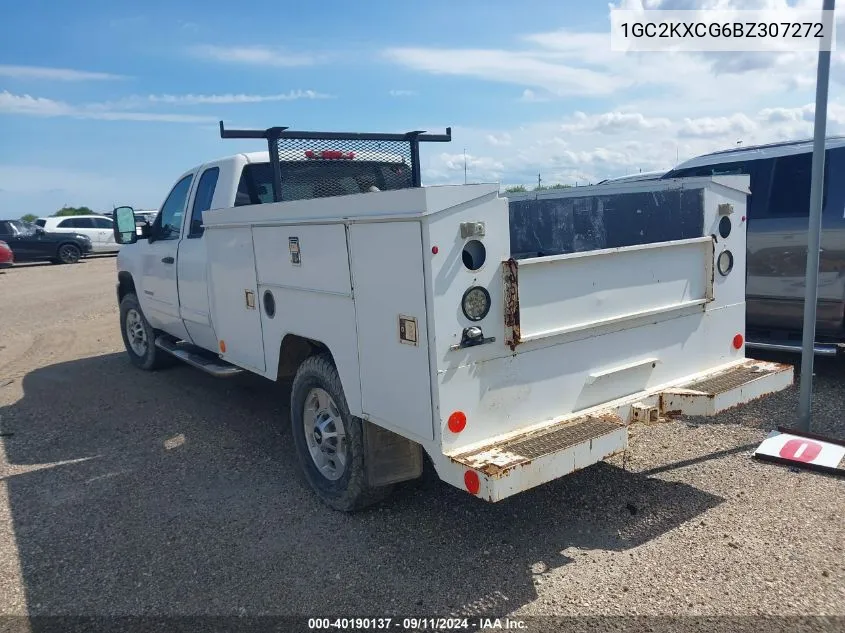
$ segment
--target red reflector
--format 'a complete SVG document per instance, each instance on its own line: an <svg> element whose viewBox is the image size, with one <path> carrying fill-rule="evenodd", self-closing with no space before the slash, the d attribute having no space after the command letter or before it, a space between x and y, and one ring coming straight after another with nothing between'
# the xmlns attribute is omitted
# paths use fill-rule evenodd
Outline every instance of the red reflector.
<svg viewBox="0 0 845 633"><path fill-rule="evenodd" d="M437 246L433 246L432 249L431 248L433 254L437 254L439 252L439 248Z"/></svg>
<svg viewBox="0 0 845 633"><path fill-rule="evenodd" d="M480 482L478 474L474 471L466 471L464 475L464 480L466 488L470 493L474 495L478 494L480 487Z"/></svg>
<svg viewBox="0 0 845 633"><path fill-rule="evenodd" d="M448 420L448 429L454 433L458 433L465 429L466 423L466 415L460 411L456 411L451 414Z"/></svg>
<svg viewBox="0 0 845 633"><path fill-rule="evenodd" d="M733 339L733 347L738 350L742 347L744 340L743 336L740 334L736 334Z"/></svg>

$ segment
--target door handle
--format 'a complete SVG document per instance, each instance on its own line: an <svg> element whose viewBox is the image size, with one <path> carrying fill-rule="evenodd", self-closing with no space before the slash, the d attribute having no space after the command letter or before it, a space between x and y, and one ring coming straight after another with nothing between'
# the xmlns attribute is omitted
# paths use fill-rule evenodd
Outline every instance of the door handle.
<svg viewBox="0 0 845 633"><path fill-rule="evenodd" d="M166 264L173 264L175 260L174 259L174 258L169 256L161 259L162 262Z"/></svg>

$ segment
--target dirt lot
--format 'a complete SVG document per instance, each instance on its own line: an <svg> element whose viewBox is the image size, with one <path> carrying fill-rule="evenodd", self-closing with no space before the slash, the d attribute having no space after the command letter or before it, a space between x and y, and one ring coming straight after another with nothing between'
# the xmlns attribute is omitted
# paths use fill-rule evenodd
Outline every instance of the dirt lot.
<svg viewBox="0 0 845 633"><path fill-rule="evenodd" d="M687 420L633 429L628 465L604 463L492 506L434 480L417 481L381 507L349 517L323 508L298 477L289 440L286 389L253 376L222 382L183 365L154 374L132 368L124 354L117 319L114 258L106 256L74 266L22 265L0 275L0 614L391 614L445 615L449 613L580 614L845 614L845 480L758 463L748 456L772 426L791 422L797 401L796 388L712 421ZM845 436L845 365L818 361L815 430Z"/></svg>

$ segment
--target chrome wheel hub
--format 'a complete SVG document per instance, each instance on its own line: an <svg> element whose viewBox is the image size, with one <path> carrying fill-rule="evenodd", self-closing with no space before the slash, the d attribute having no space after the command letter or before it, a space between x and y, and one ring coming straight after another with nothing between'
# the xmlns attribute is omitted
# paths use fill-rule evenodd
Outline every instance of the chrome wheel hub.
<svg viewBox="0 0 845 633"><path fill-rule="evenodd" d="M148 345L147 337L142 318L138 311L134 309L130 309L127 313L125 327L126 335L130 346L133 352L139 356L145 356Z"/></svg>
<svg viewBox="0 0 845 633"><path fill-rule="evenodd" d="M313 463L325 478L333 481L341 478L345 471L348 457L346 435L339 409L330 395L323 388L312 388L305 399L303 414L304 434Z"/></svg>

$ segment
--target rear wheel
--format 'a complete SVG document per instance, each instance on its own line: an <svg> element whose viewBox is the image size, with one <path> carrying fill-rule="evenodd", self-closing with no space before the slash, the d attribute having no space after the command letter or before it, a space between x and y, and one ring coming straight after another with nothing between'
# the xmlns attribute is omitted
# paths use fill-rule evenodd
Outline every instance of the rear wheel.
<svg viewBox="0 0 845 633"><path fill-rule="evenodd" d="M146 320L135 294L127 293L120 302L121 331L126 350L132 363L141 369L154 370L173 364L176 360L172 355L156 347L155 342L156 333Z"/></svg>
<svg viewBox="0 0 845 633"><path fill-rule="evenodd" d="M79 247L70 243L60 245L57 254L57 258L60 263L67 264L73 264L78 263L81 257L81 251Z"/></svg>
<svg viewBox="0 0 845 633"><path fill-rule="evenodd" d="M292 433L299 463L306 480L322 501L334 509L347 512L361 509L382 500L391 491L389 486L375 488L368 486L364 458L363 420L352 416L349 412L337 371L331 359L326 354L307 358L299 368L293 382L291 396L291 415Z"/></svg>

